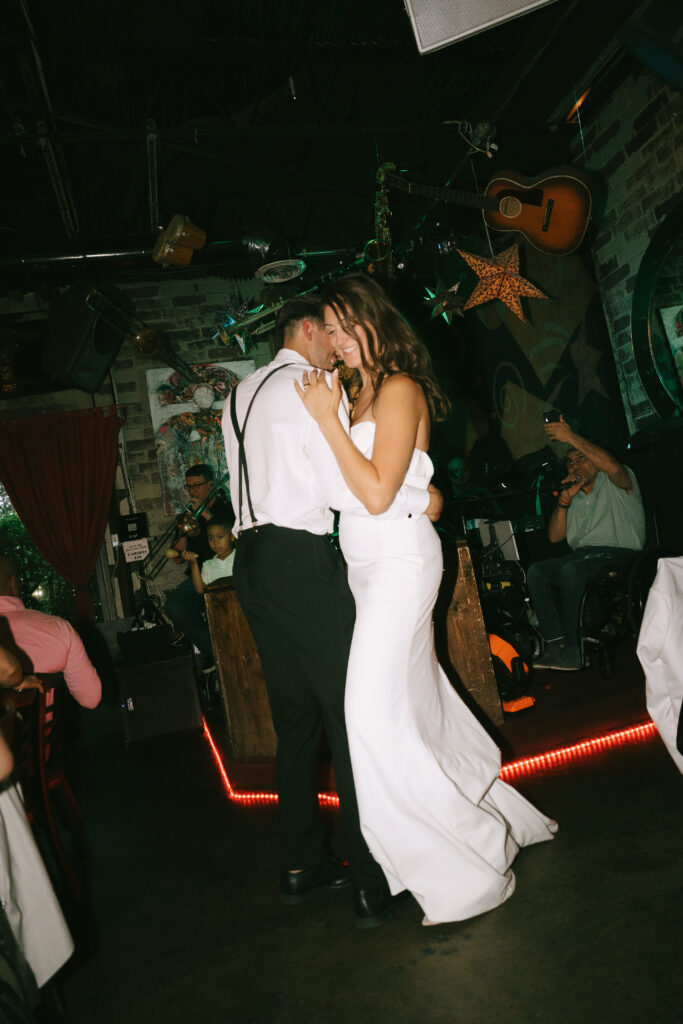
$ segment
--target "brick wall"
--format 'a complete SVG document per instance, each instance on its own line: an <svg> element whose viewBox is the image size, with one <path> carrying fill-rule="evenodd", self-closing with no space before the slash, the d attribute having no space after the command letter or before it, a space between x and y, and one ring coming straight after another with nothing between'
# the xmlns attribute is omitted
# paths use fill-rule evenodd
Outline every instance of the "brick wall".
<svg viewBox="0 0 683 1024"><path fill-rule="evenodd" d="M170 278L158 284L132 282L119 286L135 305L137 315L148 327L159 330L182 360L192 364L250 359L259 367L271 359L270 340L262 340L244 356L237 344L227 346L218 339L213 339L216 312L225 306L227 296L237 294L250 303L260 301L261 285L257 280L228 281L218 278L210 278L174 280ZM124 433L127 470L136 511L146 513L152 539L161 536L172 522L163 510L159 475L145 373L148 368L166 366L163 358L141 358L134 353L130 341L125 341L111 370L118 403L126 408L126 424ZM154 589L162 590L180 581L182 574L177 567L170 565L159 574Z"/></svg>
<svg viewBox="0 0 683 1024"><path fill-rule="evenodd" d="M585 160L590 174L603 181L607 188L604 210L596 210L596 232L592 245L595 272L602 298L628 424L632 433L657 419L636 370L630 338L630 314L633 289L641 259L657 226L680 198L683 181L683 97L647 70L622 81L597 113L591 112L584 123ZM578 138L574 158L578 166L585 164Z"/></svg>
<svg viewBox="0 0 683 1024"><path fill-rule="evenodd" d="M0 404L0 419L70 411L115 403L122 409L126 422L121 435L121 445L129 492L121 470L117 477L119 511L124 514L133 510L146 513L152 538L160 537L172 522L163 510L159 475L145 373L147 369L168 365L162 357L141 357L134 352L130 339L126 338L100 391L93 396L75 389L19 398L4 398ZM271 345L268 334L244 355L237 344L228 346L214 338L216 312L225 307L227 297L237 295L250 304L261 301L262 284L255 279L232 281L211 277L174 279L170 270L167 279L154 283L131 280L117 285L133 303L137 317L148 327L160 331L176 353L188 364L249 359L261 366L271 358ZM36 295L0 300L0 313L38 317L42 310ZM176 583L183 577L178 568L170 565L162 571L152 589L159 591ZM113 555L107 538L108 561L113 565Z"/></svg>

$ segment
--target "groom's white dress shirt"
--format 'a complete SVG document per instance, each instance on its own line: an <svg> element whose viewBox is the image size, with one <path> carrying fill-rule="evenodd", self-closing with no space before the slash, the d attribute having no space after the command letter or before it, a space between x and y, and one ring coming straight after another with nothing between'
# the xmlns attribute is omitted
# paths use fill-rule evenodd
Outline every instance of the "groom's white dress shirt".
<svg viewBox="0 0 683 1024"><path fill-rule="evenodd" d="M248 477L255 522L302 530L321 535L331 532L333 525L333 509L339 510L359 505L345 483L333 454L315 421L308 412L294 389L294 381L301 383L302 373L314 369L298 352L282 348L271 362L241 381L237 389L236 406L238 425L243 428ZM253 526L243 482L241 511L239 505L238 444L231 423L229 396L225 402L222 421L227 463L230 473L230 492L236 519L234 534L240 533L240 511L243 530ZM425 511L430 497L425 492L407 488L405 499L407 513L418 515ZM263 386L256 397L244 429L244 421L250 402L260 383L276 367L281 367ZM348 406L344 394L339 413L340 419L347 433L349 428Z"/></svg>

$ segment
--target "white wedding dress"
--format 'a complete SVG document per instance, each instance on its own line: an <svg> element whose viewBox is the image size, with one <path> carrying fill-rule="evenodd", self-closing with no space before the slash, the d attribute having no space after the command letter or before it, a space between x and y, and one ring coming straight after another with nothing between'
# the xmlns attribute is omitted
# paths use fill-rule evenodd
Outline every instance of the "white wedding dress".
<svg viewBox="0 0 683 1024"><path fill-rule="evenodd" d="M514 892L515 879L510 867L521 846L551 839L558 826L499 778L499 750L453 689L435 657L432 613L442 574L442 552L438 536L427 516L401 518L394 505L381 516L370 516L361 505L341 512L339 537L356 606L356 621L347 676L346 711L348 735L362 829L370 850L383 869L393 894L408 889L423 908L425 924L462 920L497 907ZM427 453L415 450L404 484L426 488L434 470ZM369 458L372 453L375 423L364 420L352 428L353 443Z"/></svg>

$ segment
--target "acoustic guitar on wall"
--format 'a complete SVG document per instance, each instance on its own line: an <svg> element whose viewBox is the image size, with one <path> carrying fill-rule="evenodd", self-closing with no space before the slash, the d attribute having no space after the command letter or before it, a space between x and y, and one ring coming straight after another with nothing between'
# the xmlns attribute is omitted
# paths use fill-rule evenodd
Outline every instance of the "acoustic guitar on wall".
<svg viewBox="0 0 683 1024"><path fill-rule="evenodd" d="M417 195L482 209L486 223L493 229L499 231L518 231L539 251L552 255L569 254L578 248L584 238L591 212L592 198L588 178L572 167L551 169L532 179L511 171L502 171L488 183L483 194L464 192L451 189L410 183L394 174L386 174L386 180L390 186L413 195Z"/></svg>

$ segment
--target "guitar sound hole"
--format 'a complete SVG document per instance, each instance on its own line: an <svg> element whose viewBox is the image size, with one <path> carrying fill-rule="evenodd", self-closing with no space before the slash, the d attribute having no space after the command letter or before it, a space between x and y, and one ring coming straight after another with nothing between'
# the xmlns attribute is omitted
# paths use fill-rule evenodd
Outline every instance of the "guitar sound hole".
<svg viewBox="0 0 683 1024"><path fill-rule="evenodd" d="M501 199L499 207L499 212L504 216L508 218L515 218L521 213L522 205L519 199L515 196L506 196Z"/></svg>

